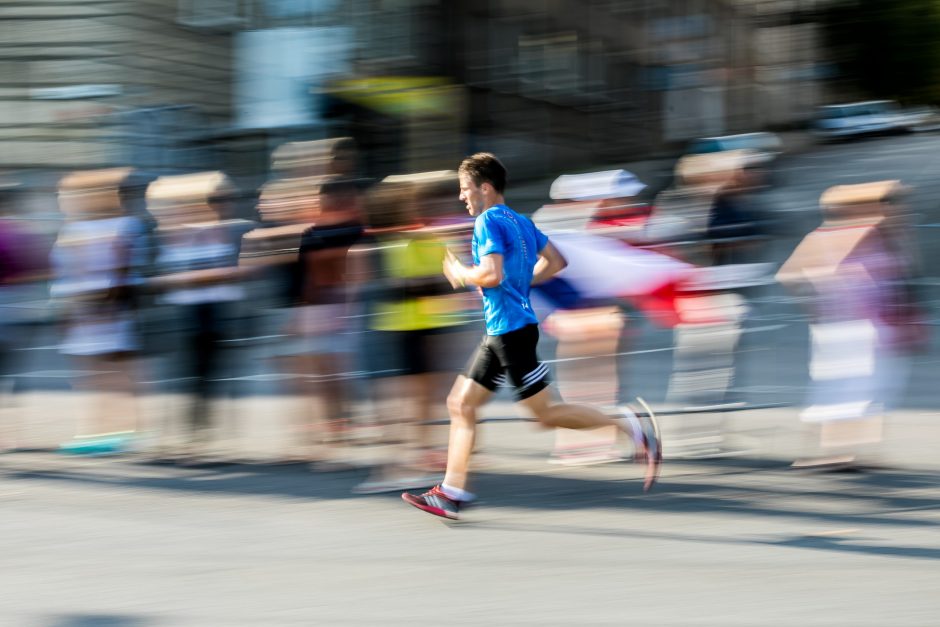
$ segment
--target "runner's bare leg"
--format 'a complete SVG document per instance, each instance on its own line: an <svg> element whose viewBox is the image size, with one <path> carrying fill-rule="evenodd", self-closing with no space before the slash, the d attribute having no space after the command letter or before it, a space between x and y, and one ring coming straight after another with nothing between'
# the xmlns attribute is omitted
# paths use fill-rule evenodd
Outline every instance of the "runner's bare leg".
<svg viewBox="0 0 940 627"><path fill-rule="evenodd" d="M466 489L470 458L474 447L479 408L487 402L492 395L491 391L478 383L460 374L457 379L448 397L447 404L451 422L450 429L447 467L444 482L447 486L464 490Z"/></svg>

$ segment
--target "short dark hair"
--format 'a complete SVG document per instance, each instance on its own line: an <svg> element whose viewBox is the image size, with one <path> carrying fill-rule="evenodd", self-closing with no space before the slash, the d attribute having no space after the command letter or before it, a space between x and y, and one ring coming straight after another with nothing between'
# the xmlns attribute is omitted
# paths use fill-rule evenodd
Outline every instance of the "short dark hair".
<svg viewBox="0 0 940 627"><path fill-rule="evenodd" d="M319 190L319 195L330 195L345 199L358 195L359 187L356 180L339 175L330 175L323 180L320 185Z"/></svg>
<svg viewBox="0 0 940 627"><path fill-rule="evenodd" d="M498 158L491 153L481 152L465 158L461 163L458 170L458 174L467 176L478 186L485 182L489 182L498 193L503 194L505 189L507 176L506 169Z"/></svg>

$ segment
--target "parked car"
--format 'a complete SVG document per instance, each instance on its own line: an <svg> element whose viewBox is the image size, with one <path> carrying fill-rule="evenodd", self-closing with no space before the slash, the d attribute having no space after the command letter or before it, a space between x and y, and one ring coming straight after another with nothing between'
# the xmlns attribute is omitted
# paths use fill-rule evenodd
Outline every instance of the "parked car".
<svg viewBox="0 0 940 627"><path fill-rule="evenodd" d="M691 141L686 154L704 154L740 150L746 150L753 154L754 162L766 165L772 163L781 153L781 140L776 134L768 132L755 132L750 133L701 138Z"/></svg>
<svg viewBox="0 0 940 627"><path fill-rule="evenodd" d="M940 109L932 106L923 106L904 110L905 123L908 129L912 132L930 132L940 130Z"/></svg>
<svg viewBox="0 0 940 627"><path fill-rule="evenodd" d="M910 130L910 120L906 113L900 109L896 102L886 100L870 101L823 106L818 109L814 129L816 136L823 140L833 140L868 135L906 132Z"/></svg>

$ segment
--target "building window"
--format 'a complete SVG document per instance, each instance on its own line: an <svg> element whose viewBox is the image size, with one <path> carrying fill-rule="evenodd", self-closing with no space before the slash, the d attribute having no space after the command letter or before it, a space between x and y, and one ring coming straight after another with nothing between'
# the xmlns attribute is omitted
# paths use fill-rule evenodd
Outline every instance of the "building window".
<svg viewBox="0 0 940 627"><path fill-rule="evenodd" d="M581 73L578 34L571 32L546 35L532 36L523 35L519 38L518 51L518 76L523 92L534 95L546 92L563 93L576 92L581 86Z"/></svg>
<svg viewBox="0 0 940 627"><path fill-rule="evenodd" d="M390 63L414 60L417 56L417 44L414 20L415 16L414 2L410 0L378 0L365 5L358 45L361 57L365 59Z"/></svg>
<svg viewBox="0 0 940 627"><path fill-rule="evenodd" d="M251 0L178 0L177 22L182 25L194 28L226 29L242 27L248 24L251 13Z"/></svg>
<svg viewBox="0 0 940 627"><path fill-rule="evenodd" d="M335 21L341 7L341 0L260 0L266 26L282 24L294 26L299 25L332 25Z"/></svg>

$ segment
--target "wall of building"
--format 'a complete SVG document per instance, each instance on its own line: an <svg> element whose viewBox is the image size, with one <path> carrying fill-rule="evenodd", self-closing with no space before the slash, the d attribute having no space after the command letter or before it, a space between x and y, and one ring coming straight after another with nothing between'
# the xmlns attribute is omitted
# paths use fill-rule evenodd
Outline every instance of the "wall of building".
<svg viewBox="0 0 940 627"><path fill-rule="evenodd" d="M177 21L180 16L177 0L49 0L0 5L0 145L0 167L18 168L29 167L75 168L117 165L125 163L129 153L158 164L173 160L160 155L146 157L168 143L169 135L192 135L194 125L203 126L230 118L231 62L229 35L225 30L186 28Z"/></svg>

